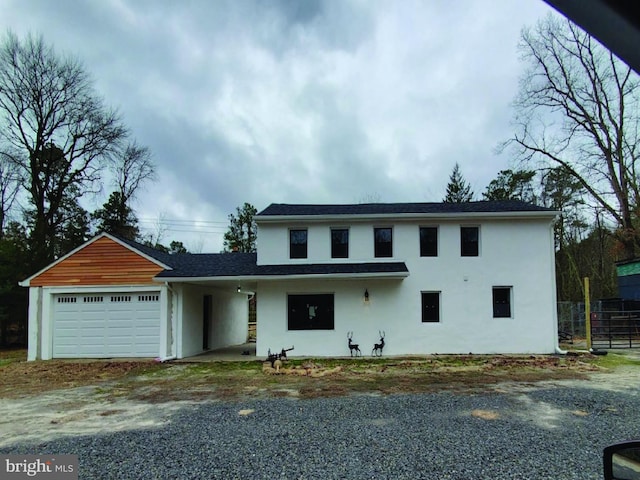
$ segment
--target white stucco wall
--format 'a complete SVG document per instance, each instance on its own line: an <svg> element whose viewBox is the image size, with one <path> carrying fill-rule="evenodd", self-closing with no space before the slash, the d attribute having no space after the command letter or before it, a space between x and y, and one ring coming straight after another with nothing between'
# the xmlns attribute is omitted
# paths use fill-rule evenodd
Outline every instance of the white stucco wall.
<svg viewBox="0 0 640 480"><path fill-rule="evenodd" d="M348 355L347 332L354 331L353 341L360 344L364 354L369 356L374 343L378 341L378 329L386 332L384 355L445 353L553 353L556 345L557 331L553 246L550 219L535 220L433 221L393 222L393 259L373 259L373 226L385 226L385 222L350 225L350 261L405 261L411 275L403 280L331 280L259 281L257 355L266 356L268 348L274 351L295 346L290 356L329 356ZM335 330L287 331L287 293L334 293ZM259 262L264 263L295 263L288 259L288 226L260 226ZM333 223L309 225L308 263L345 262L330 259L330 227L342 225ZM460 225L480 225L480 255L476 257L460 257ZM419 257L419 226L437 225L439 229L439 257ZM512 286L512 318L493 318L492 286ZM440 323L421 323L421 295L423 291L441 291ZM362 299L365 288L369 291L370 301L367 306Z"/></svg>
<svg viewBox="0 0 640 480"><path fill-rule="evenodd" d="M212 325L210 332L209 344L211 349L219 348L227 346L241 344L247 342L248 332L248 326L249 304L247 294L238 294L237 292L219 291L212 294L212 313L211 311Z"/></svg>
<svg viewBox="0 0 640 480"><path fill-rule="evenodd" d="M209 334L209 350L243 343L247 340L248 328L248 306L247 295L213 288L178 284L174 286L174 291L179 292L181 332L181 347L178 353L179 358L187 357L203 353L203 299L205 295L212 295L211 304Z"/></svg>

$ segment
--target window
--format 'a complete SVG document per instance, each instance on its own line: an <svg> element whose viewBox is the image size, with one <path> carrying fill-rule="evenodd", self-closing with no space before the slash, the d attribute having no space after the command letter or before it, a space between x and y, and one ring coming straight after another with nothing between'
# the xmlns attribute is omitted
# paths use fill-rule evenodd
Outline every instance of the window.
<svg viewBox="0 0 640 480"><path fill-rule="evenodd" d="M434 257L438 255L438 227L420 227L419 236L420 234L420 257Z"/></svg>
<svg viewBox="0 0 640 480"><path fill-rule="evenodd" d="M84 296L83 298L83 302L86 303L99 303L103 302L103 297L101 296Z"/></svg>
<svg viewBox="0 0 640 480"><path fill-rule="evenodd" d="M141 302L158 302L159 300L159 295L139 295L138 297L138 301Z"/></svg>
<svg viewBox="0 0 640 480"><path fill-rule="evenodd" d="M110 298L111 302L117 303L122 302L130 302L131 300L131 296L129 295L123 295L119 296L111 296Z"/></svg>
<svg viewBox="0 0 640 480"><path fill-rule="evenodd" d="M388 227L383 228L374 228L374 253L375 257L392 257L392 228Z"/></svg>
<svg viewBox="0 0 640 480"><path fill-rule="evenodd" d="M493 318L511 318L511 307L512 287L493 287Z"/></svg>
<svg viewBox="0 0 640 480"><path fill-rule="evenodd" d="M440 292L422 292L422 323L431 322L440 322Z"/></svg>
<svg viewBox="0 0 640 480"><path fill-rule="evenodd" d="M57 303L77 303L77 298L75 297L58 297L57 299Z"/></svg>
<svg viewBox="0 0 640 480"><path fill-rule="evenodd" d="M349 234L349 229L331 229L331 258L348 258Z"/></svg>
<svg viewBox="0 0 640 480"><path fill-rule="evenodd" d="M461 256L479 256L479 227L461 227Z"/></svg>
<svg viewBox="0 0 640 480"><path fill-rule="evenodd" d="M290 294L288 297L288 330L334 330L334 294Z"/></svg>
<svg viewBox="0 0 640 480"><path fill-rule="evenodd" d="M307 230L290 230L290 258L295 259L300 259L307 258Z"/></svg>

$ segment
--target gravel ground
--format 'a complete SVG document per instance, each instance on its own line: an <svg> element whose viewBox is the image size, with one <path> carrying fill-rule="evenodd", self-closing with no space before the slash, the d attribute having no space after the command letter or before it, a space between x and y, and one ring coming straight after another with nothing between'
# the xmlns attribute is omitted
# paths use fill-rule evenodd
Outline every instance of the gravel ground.
<svg viewBox="0 0 640 480"><path fill-rule="evenodd" d="M635 387L617 392L571 385L517 386L480 393L450 393L380 396L366 395L308 400L279 399L241 402L214 402L186 407L168 415L166 423L160 427L107 434L66 438L44 443L24 443L0 449L0 453L41 454L77 454L80 458L80 479L470 479L602 479L601 451L608 444L640 436L640 398Z"/></svg>

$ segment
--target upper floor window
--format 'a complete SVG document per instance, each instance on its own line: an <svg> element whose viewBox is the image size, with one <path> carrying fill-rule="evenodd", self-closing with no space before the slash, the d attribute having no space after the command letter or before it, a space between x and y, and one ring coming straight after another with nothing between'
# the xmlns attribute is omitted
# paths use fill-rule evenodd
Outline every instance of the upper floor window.
<svg viewBox="0 0 640 480"><path fill-rule="evenodd" d="M432 256L434 257L438 255L438 227L420 227L420 257L428 257Z"/></svg>
<svg viewBox="0 0 640 480"><path fill-rule="evenodd" d="M348 258L349 242L349 229L331 229L331 258Z"/></svg>
<svg viewBox="0 0 640 480"><path fill-rule="evenodd" d="M290 258L295 259L302 259L307 258L307 233L308 233L306 229L291 229L290 232Z"/></svg>
<svg viewBox="0 0 640 480"><path fill-rule="evenodd" d="M493 318L509 318L513 315L511 314L512 292L512 287L493 287L492 291L493 301Z"/></svg>
<svg viewBox="0 0 640 480"><path fill-rule="evenodd" d="M392 227L384 227L382 228L374 228L374 253L375 257L393 257L392 250L393 252L392 243Z"/></svg>
<svg viewBox="0 0 640 480"><path fill-rule="evenodd" d="M479 227L475 226L464 226L460 228L461 238L461 256L479 256Z"/></svg>

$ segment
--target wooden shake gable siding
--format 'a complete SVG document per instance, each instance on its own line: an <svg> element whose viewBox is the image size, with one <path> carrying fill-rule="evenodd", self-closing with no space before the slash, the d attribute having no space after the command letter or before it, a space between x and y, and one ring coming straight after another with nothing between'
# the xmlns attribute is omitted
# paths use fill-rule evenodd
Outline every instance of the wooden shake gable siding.
<svg viewBox="0 0 640 480"><path fill-rule="evenodd" d="M102 237L84 247L30 280L30 286L67 286L80 285L84 286L95 285L143 285L154 284L152 278L164 269L160 266L107 237Z"/></svg>

